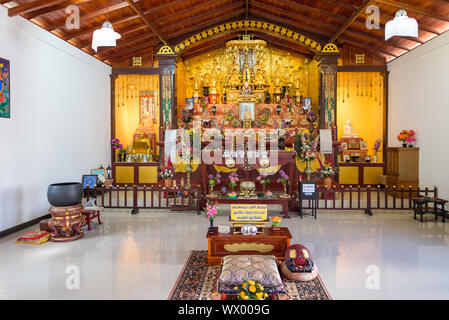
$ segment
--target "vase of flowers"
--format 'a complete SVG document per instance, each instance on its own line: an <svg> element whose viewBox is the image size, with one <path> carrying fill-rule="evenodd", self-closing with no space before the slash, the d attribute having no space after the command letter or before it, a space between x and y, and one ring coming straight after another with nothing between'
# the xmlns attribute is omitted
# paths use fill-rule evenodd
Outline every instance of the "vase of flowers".
<svg viewBox="0 0 449 320"><path fill-rule="evenodd" d="M318 121L317 120L317 116L313 111L309 111L307 114L307 118L306 118L309 123L309 131L312 132L313 132L314 128L314 122Z"/></svg>
<svg viewBox="0 0 449 320"><path fill-rule="evenodd" d="M289 176L282 170L279 171L280 176L277 180L277 183L282 183L284 188L284 194L279 196L282 198L290 198L290 196L287 192L287 186L291 183L290 180Z"/></svg>
<svg viewBox="0 0 449 320"><path fill-rule="evenodd" d="M416 132L413 130L409 130L409 136L407 140L408 147L414 147L414 145L416 142Z"/></svg>
<svg viewBox="0 0 449 320"><path fill-rule="evenodd" d="M271 227L273 231L279 231L280 229L279 225L282 220L280 217L276 216L272 218L272 227Z"/></svg>
<svg viewBox="0 0 449 320"><path fill-rule="evenodd" d="M377 154L380 150L381 145L382 141L382 139L377 139L374 144L373 150L374 152L373 162L377 162L378 160Z"/></svg>
<svg viewBox="0 0 449 320"><path fill-rule="evenodd" d="M238 175L236 171L235 171L231 173L230 173L228 177L229 181L228 180L226 184L228 185L228 186L232 191L233 194L236 186L237 187L239 179Z"/></svg>
<svg viewBox="0 0 449 320"><path fill-rule="evenodd" d="M239 289L239 294L238 299L241 300L264 300L268 298L268 294L265 292L265 288L263 286L259 281L253 280L248 280L243 282Z"/></svg>
<svg viewBox="0 0 449 320"><path fill-rule="evenodd" d="M221 213L218 210L217 201L208 201L206 204L206 206L203 211L202 214L206 216L210 223L208 230L209 233L213 233L215 232L215 228L213 224L214 222L215 217Z"/></svg>
<svg viewBox="0 0 449 320"><path fill-rule="evenodd" d="M311 161L315 160L317 157L317 148L319 136L314 139L308 130L304 130L296 134L295 145L295 150L299 158L306 162L306 166L305 173L308 181L310 181L311 175L313 171L310 165Z"/></svg>
<svg viewBox="0 0 449 320"><path fill-rule="evenodd" d="M120 140L115 138L114 137L111 141L112 148L115 150L118 150L117 157L117 162L124 162L126 157L126 150L120 142Z"/></svg>
<svg viewBox="0 0 449 320"><path fill-rule="evenodd" d="M166 165L162 166L160 169L160 175L163 180L164 178L165 187L169 189L173 187L173 179L175 175L176 172L171 162L170 158L169 156Z"/></svg>
<svg viewBox="0 0 449 320"><path fill-rule="evenodd" d="M412 143L417 140L415 138L416 132L413 130L402 130L398 136L397 135L397 139L401 142L403 147L406 148L408 143Z"/></svg>
<svg viewBox="0 0 449 320"><path fill-rule="evenodd" d="M262 185L263 191L263 196L265 197L266 195L265 190L267 185L271 182L267 175L263 174L257 177L257 181Z"/></svg>
<svg viewBox="0 0 449 320"><path fill-rule="evenodd" d="M336 173L336 169L334 169L328 162L321 167L319 172L321 177L324 178L324 184L326 188L326 189L330 189L332 185L332 178Z"/></svg>
<svg viewBox="0 0 449 320"><path fill-rule="evenodd" d="M218 172L216 176L210 175L209 176L209 182L208 180L209 188L209 193L207 196L211 198L216 198L217 196L214 192L214 187L219 184L221 183L221 176Z"/></svg>

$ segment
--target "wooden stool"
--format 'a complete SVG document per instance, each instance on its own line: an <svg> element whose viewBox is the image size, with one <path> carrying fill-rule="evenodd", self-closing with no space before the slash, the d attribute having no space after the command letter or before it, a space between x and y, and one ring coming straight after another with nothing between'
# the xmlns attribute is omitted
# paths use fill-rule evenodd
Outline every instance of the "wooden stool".
<svg viewBox="0 0 449 320"><path fill-rule="evenodd" d="M445 221L446 212L445 209L445 205L446 205L448 201L443 199L437 198L432 198L431 200L434 204L434 209L435 217L437 220L438 212L438 207L440 204L441 208L441 212L443 224Z"/></svg>
<svg viewBox="0 0 449 320"><path fill-rule="evenodd" d="M430 201L422 197L420 198L416 198L412 199L413 203L414 218L416 221L416 215L419 214L420 214L420 221L423 222L423 217L424 213L423 206L428 204L429 202Z"/></svg>
<svg viewBox="0 0 449 320"><path fill-rule="evenodd" d="M101 226L102 223L100 219L100 210L85 210L81 212L83 213L82 214L86 219L86 224L88 225L88 229L90 232L91 228L91 221L95 218L99 219L98 220L98 222Z"/></svg>

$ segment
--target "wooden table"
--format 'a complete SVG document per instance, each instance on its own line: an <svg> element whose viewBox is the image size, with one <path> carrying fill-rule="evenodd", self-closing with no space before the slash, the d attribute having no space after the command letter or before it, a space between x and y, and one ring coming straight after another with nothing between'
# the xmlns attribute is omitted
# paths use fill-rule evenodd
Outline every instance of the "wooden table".
<svg viewBox="0 0 449 320"><path fill-rule="evenodd" d="M207 200L216 201L219 203L228 204L267 204L265 205L276 204L281 205L283 210L284 218L289 219L289 204L292 199L293 198L247 198L239 197L234 199L232 198L221 198L223 197L213 198L205 196Z"/></svg>
<svg viewBox="0 0 449 320"><path fill-rule="evenodd" d="M416 215L419 214L420 216L420 221L423 222L423 215L427 213L431 213L435 215L435 220L439 219L438 218L438 214L442 214L442 221L445 222L445 218L446 214L445 208L444 208L448 201L443 199L432 197L420 197L416 198L412 198L414 215L414 219L416 220ZM434 208L428 208L430 203L434 204ZM441 209L437 207L441 205Z"/></svg>
<svg viewBox="0 0 449 320"><path fill-rule="evenodd" d="M283 261L285 251L290 245L290 240L292 237L288 229L288 228L283 227L278 231L274 231L270 228L265 228L263 233L253 236L247 236L240 234L219 234L217 230L213 233L207 233L208 245L208 263L211 264L217 265L221 264L222 257L229 255L274 255L279 261Z"/></svg>

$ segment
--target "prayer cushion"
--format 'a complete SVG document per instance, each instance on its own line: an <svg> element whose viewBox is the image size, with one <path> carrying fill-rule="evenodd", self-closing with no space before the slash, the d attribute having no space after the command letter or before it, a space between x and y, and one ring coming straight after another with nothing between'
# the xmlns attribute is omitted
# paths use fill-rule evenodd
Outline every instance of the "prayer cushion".
<svg viewBox="0 0 449 320"><path fill-rule="evenodd" d="M295 281L305 282L314 280L318 275L318 269L315 264L311 272L302 272L294 273L289 270L286 265L283 261L280 265L280 269L282 273L286 278L290 280Z"/></svg>
<svg viewBox="0 0 449 320"><path fill-rule="evenodd" d="M223 264L219 281L221 285L230 286L238 286L247 280L258 280L264 287L268 288L283 287L283 283L279 273L275 256L255 255L233 255L223 257Z"/></svg>

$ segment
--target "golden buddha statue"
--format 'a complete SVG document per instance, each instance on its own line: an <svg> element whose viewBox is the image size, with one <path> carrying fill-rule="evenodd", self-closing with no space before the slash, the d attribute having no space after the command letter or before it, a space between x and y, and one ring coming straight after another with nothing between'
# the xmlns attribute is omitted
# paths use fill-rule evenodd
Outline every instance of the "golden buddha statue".
<svg viewBox="0 0 449 320"><path fill-rule="evenodd" d="M137 139L134 140L132 146L132 150L133 160L137 160L136 157L137 157L144 162L152 161L152 156L151 143L147 136L146 136L145 132L140 132Z"/></svg>
<svg viewBox="0 0 449 320"><path fill-rule="evenodd" d="M211 94L217 94L218 79L218 76L216 72L213 72L211 76L210 91Z"/></svg>
<svg viewBox="0 0 449 320"><path fill-rule="evenodd" d="M233 68L232 73L229 79L229 85L234 86L240 86L241 84L240 77L237 71L237 66Z"/></svg>
<svg viewBox="0 0 449 320"><path fill-rule="evenodd" d="M275 90L274 93L277 94L281 94L281 78L279 74L280 73L276 73L276 75L274 81Z"/></svg>
<svg viewBox="0 0 449 320"><path fill-rule="evenodd" d="M242 78L244 79L244 82L252 83L252 73L250 68L248 64L247 57L246 55L245 60L245 62L243 70Z"/></svg>
<svg viewBox="0 0 449 320"><path fill-rule="evenodd" d="M257 85L265 85L266 83L264 73L264 71L260 68L256 70L256 73L254 77L254 84Z"/></svg>

